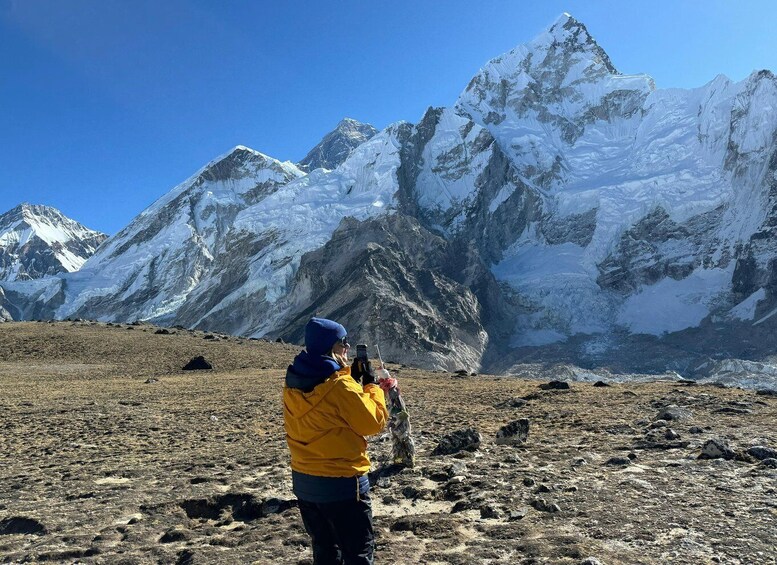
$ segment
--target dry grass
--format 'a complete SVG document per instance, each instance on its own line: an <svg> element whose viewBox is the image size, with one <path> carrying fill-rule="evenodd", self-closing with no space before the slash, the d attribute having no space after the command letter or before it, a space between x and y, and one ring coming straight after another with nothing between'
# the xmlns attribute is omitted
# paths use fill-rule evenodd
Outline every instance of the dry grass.
<svg viewBox="0 0 777 565"><path fill-rule="evenodd" d="M0 562L180 563L305 563L311 557L291 492L280 399L283 373L298 347L233 338L206 339L202 332L179 331L174 335L157 335L153 327L61 322L0 324L0 520L27 517L45 526L45 534L0 534ZM777 400L745 391L664 382L595 388L588 384L572 384L572 391L538 391L539 382L486 376L461 378L393 366L412 414L419 454L417 467L388 477L389 485L374 488L379 563L574 563L593 555L605 563L775 563L776 471L749 461L697 461L700 446L707 437L722 436L740 450L754 444L777 446ZM672 449L637 449L659 407L676 403L692 410L693 418L672 426L689 445ZM438 457L429 455L441 435L474 425L485 439L477 453ZM522 416L531 420L530 440L521 447L497 446L492 439L500 426ZM179 369L196 354L214 363L214 371L184 372ZM385 463L390 445L384 436L370 442L375 466ZM465 464L462 483L445 481L446 470L454 462ZM560 513L541 512L529 506L539 496L559 505ZM637 458L628 466L604 465L609 458L633 453ZM504 405L505 399L530 398L521 409ZM497 518L481 518L481 508L493 509ZM450 512L462 500L468 510Z"/></svg>

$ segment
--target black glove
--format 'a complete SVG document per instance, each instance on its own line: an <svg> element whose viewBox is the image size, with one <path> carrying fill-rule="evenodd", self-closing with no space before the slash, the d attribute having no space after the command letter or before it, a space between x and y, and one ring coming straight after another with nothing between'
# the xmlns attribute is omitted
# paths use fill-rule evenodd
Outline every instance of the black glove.
<svg viewBox="0 0 777 565"><path fill-rule="evenodd" d="M358 358L355 358L351 367L351 376L358 382L364 385L376 383L376 377L369 361L364 361Z"/></svg>

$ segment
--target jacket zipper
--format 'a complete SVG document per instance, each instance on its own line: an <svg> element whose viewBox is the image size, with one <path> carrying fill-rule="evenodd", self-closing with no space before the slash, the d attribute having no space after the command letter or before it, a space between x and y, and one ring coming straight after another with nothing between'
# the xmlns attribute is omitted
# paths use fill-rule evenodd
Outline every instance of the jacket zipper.
<svg viewBox="0 0 777 565"><path fill-rule="evenodd" d="M359 478L360 477L356 476L356 500L359 501L360 501L360 487Z"/></svg>

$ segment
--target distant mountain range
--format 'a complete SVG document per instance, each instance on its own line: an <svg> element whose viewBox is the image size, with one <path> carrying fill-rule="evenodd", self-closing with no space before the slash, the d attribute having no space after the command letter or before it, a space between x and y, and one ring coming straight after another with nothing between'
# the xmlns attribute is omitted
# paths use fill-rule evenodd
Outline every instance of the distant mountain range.
<svg viewBox="0 0 777 565"><path fill-rule="evenodd" d="M622 75L581 23L565 13L537 38L485 64L450 108L430 108L417 124L398 122L377 133L370 126L346 119L298 164L282 162L240 145L215 160L146 209L120 232L103 243L79 270L32 281L4 278L0 303L14 319L82 317L113 321L143 320L300 342L305 319L315 313L340 319L360 341L379 343L386 357L428 367L506 370L519 361L571 360L583 366L605 364L618 369L675 370L692 375L719 358L767 359L775 353L774 332L777 314L777 118L777 79L770 71L758 71L737 84L721 75L695 90L657 89L649 75Z"/></svg>

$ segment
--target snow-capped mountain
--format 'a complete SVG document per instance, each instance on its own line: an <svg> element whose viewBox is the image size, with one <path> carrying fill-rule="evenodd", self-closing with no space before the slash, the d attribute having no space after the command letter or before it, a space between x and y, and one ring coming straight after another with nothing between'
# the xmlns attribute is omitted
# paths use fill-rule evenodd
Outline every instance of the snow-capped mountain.
<svg viewBox="0 0 777 565"><path fill-rule="evenodd" d="M565 13L537 38L485 64L450 108L430 108L417 124L397 123L355 145L339 164L299 164L315 169L308 173L243 147L212 163L158 201L103 246L78 273L31 283L3 283L8 311L15 316L75 316L115 320L144 319L242 334L299 340L304 319L315 313L341 319L360 341L379 342L387 357L436 367L505 370L521 359L553 359L636 368L692 372L710 357L762 358L775 352L772 338L777 310L777 78L766 70L735 84L722 75L695 90L657 89L650 76L621 74L582 24Z"/></svg>
<svg viewBox="0 0 777 565"><path fill-rule="evenodd" d="M69 278L62 304L53 304L55 317L75 316L117 320L153 319L161 322L172 319L194 289L205 282L223 259L235 253L236 219L241 211L272 196L277 188L304 174L293 163L283 163L243 146L237 146L230 152L216 159L147 208L126 227L105 243L77 274Z"/></svg>
<svg viewBox="0 0 777 565"><path fill-rule="evenodd" d="M65 216L57 209L45 206L23 203L0 216L0 280L10 281L35 279L60 273L77 271L107 237L106 235L89 229L77 222Z"/></svg>
<svg viewBox="0 0 777 565"><path fill-rule="evenodd" d="M318 168L334 169L344 162L349 155L355 148L375 135L377 131L372 125L359 122L350 118L343 118L333 131L329 132L297 165L304 171L311 171Z"/></svg>

